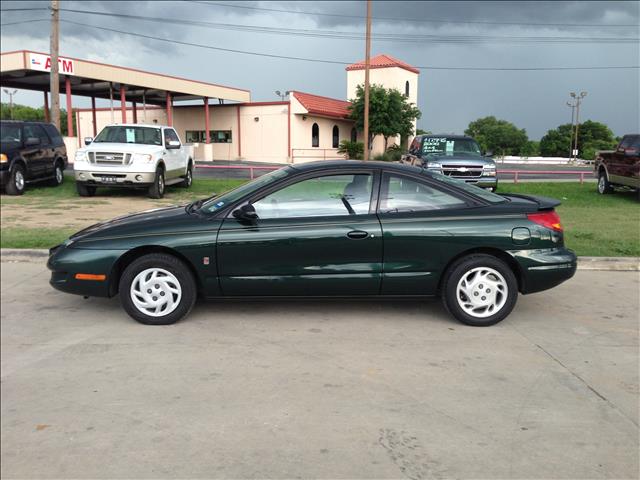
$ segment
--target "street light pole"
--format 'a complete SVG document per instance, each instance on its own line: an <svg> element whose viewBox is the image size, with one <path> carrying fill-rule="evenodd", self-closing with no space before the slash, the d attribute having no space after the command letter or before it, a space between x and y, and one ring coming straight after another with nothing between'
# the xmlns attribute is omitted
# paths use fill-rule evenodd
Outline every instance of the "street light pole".
<svg viewBox="0 0 640 480"><path fill-rule="evenodd" d="M51 111L51 120L56 127L60 132L59 75L58 55L59 43L59 11L58 0L51 0L51 23L50 46L50 58L51 62L50 73ZM69 131L71 127L68 127Z"/></svg>
<svg viewBox="0 0 640 480"><path fill-rule="evenodd" d="M15 90L11 91L7 89L3 89L5 93L9 96L9 104L10 118L12 121L13 117L13 97L18 91L14 89Z"/></svg>
<svg viewBox="0 0 640 480"><path fill-rule="evenodd" d="M365 161L369 160L370 153L369 142L369 104L370 88L369 81L370 59L371 31L371 9L372 7L371 0L367 0L366 36L365 74L364 97L364 159Z"/></svg>
<svg viewBox="0 0 640 480"><path fill-rule="evenodd" d="M567 102L567 106L571 107L571 133L569 149L569 157L567 158L571 159L572 157L574 133L575 104L571 103L572 102Z"/></svg>
<svg viewBox="0 0 640 480"><path fill-rule="evenodd" d="M577 162L577 157L579 126L579 119L580 105L583 99L587 94L586 90L577 95L574 91L570 93L570 96L575 99L576 103L575 105L576 109L576 115L575 136L574 145L572 154L572 162Z"/></svg>

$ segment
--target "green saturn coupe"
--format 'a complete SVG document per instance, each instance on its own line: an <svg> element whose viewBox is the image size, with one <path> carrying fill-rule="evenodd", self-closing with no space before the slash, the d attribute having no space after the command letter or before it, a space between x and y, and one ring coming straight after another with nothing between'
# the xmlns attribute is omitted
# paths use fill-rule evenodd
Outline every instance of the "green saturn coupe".
<svg viewBox="0 0 640 480"><path fill-rule="evenodd" d="M111 297L118 294L127 313L141 323L156 325L172 324L189 314L198 296L212 299L224 297L403 297L440 296L446 309L461 322L475 326L489 326L503 320L513 310L519 293L527 294L549 289L572 277L576 269L576 254L564 247L562 223L554 209L560 202L548 198L510 194L498 195L441 174L416 167L387 163L350 161L330 161L284 167L226 193L184 205L148 211L97 224L79 232L49 252L50 285L59 290L89 297Z"/></svg>

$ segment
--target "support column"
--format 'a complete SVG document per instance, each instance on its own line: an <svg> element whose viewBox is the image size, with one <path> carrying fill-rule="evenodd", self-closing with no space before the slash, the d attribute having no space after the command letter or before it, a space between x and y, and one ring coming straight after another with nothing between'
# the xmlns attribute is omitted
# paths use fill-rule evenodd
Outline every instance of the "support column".
<svg viewBox="0 0 640 480"><path fill-rule="evenodd" d="M166 92L166 106L167 120L168 126L173 126L172 121L172 97L170 92Z"/></svg>
<svg viewBox="0 0 640 480"><path fill-rule="evenodd" d="M92 129L94 139L97 135L97 126L96 111L96 107L95 96L92 96L91 99L92 113L92 117L93 129Z"/></svg>
<svg viewBox="0 0 640 480"><path fill-rule="evenodd" d="M241 128L240 109L240 105L236 105L237 123L237 133L238 157L241 157Z"/></svg>
<svg viewBox="0 0 640 480"><path fill-rule="evenodd" d="M134 124L137 124L137 106L136 102L132 102L133 121Z"/></svg>
<svg viewBox="0 0 640 480"><path fill-rule="evenodd" d="M50 116L48 92L44 90L44 118L47 123L51 122Z"/></svg>
<svg viewBox="0 0 640 480"><path fill-rule="evenodd" d="M73 127L72 102L71 93L71 84L69 76L65 76L65 94L66 98L67 120L67 136L73 137L75 133Z"/></svg>
<svg viewBox="0 0 640 480"><path fill-rule="evenodd" d="M209 100L208 96L203 98L204 102L204 106L205 124L205 143L208 144L210 143L210 127L209 106Z"/></svg>
<svg viewBox="0 0 640 480"><path fill-rule="evenodd" d="M126 108L126 100L125 89L124 85L120 84L120 97L121 107L122 123L127 123Z"/></svg>

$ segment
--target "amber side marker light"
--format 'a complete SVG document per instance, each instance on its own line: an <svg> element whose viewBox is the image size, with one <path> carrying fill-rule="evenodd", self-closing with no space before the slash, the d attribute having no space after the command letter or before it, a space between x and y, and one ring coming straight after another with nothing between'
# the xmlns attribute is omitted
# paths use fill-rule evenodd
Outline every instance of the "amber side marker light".
<svg viewBox="0 0 640 480"><path fill-rule="evenodd" d="M106 275L102 274L94 274L78 273L75 275L75 279L80 280L85 280L102 281L106 280Z"/></svg>

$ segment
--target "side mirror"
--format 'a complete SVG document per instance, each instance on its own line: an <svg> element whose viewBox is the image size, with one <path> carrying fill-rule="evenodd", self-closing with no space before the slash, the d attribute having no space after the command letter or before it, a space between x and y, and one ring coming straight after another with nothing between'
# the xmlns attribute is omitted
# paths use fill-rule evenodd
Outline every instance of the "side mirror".
<svg viewBox="0 0 640 480"><path fill-rule="evenodd" d="M27 147L40 145L40 139L36 137L27 137L25 141L25 146L27 146Z"/></svg>
<svg viewBox="0 0 640 480"><path fill-rule="evenodd" d="M484 155L486 157L493 157L494 152L491 150L487 150Z"/></svg>
<svg viewBox="0 0 640 480"><path fill-rule="evenodd" d="M93 137L85 137L84 140L85 145L88 145L92 143L93 141Z"/></svg>
<svg viewBox="0 0 640 480"><path fill-rule="evenodd" d="M236 219L242 222L253 224L257 223L258 218L259 218L252 204L246 204L241 207L233 211L232 214Z"/></svg>
<svg viewBox="0 0 640 480"><path fill-rule="evenodd" d="M165 147L168 149L179 149L181 145L179 141L174 140L170 140L165 143Z"/></svg>

